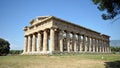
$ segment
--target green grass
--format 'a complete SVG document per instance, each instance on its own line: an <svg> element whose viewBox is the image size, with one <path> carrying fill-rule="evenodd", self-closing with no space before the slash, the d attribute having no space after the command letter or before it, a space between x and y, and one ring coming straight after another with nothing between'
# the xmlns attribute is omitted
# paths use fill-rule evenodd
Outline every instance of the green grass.
<svg viewBox="0 0 120 68"><path fill-rule="evenodd" d="M14 56L0 56L0 68L104 68L106 67L105 62L111 62L120 61L120 55L110 54L67 54L61 55L57 54L59 55L48 56L50 55L44 56L29 56L25 55L21 56L20 55Z"/></svg>
<svg viewBox="0 0 120 68"><path fill-rule="evenodd" d="M98 54L66 54L62 55L58 54L59 55L53 55L55 56L68 57L73 57L81 59L87 59L98 60L111 61L115 61L120 60L120 54L102 54L96 53Z"/></svg>

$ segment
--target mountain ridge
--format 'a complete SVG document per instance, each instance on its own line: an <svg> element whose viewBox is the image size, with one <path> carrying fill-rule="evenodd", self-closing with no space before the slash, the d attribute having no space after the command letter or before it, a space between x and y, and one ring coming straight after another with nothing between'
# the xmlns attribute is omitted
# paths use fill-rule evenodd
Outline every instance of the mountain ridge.
<svg viewBox="0 0 120 68"><path fill-rule="evenodd" d="M110 46L120 47L120 40L110 40Z"/></svg>

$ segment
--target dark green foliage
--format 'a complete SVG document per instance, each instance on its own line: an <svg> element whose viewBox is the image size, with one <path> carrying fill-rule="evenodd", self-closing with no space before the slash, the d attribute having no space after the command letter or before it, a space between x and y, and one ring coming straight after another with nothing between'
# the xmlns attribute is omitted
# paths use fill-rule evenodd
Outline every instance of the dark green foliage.
<svg viewBox="0 0 120 68"><path fill-rule="evenodd" d="M10 53L8 54L15 55L20 54L24 51L22 50L10 50Z"/></svg>
<svg viewBox="0 0 120 68"><path fill-rule="evenodd" d="M120 52L120 47L111 47L111 51L114 52Z"/></svg>
<svg viewBox="0 0 120 68"><path fill-rule="evenodd" d="M111 19L115 19L113 18L120 14L120 0L92 0L95 5L97 5L99 10L102 11L106 11L107 13L106 14L104 13L102 14L102 18L105 20Z"/></svg>
<svg viewBox="0 0 120 68"><path fill-rule="evenodd" d="M9 44L10 46L9 42L1 38L0 39L0 56L7 55L8 54L10 49Z"/></svg>

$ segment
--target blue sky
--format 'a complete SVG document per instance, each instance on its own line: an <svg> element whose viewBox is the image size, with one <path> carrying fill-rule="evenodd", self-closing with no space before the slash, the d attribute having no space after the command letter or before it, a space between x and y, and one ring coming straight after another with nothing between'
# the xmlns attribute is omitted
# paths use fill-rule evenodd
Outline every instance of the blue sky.
<svg viewBox="0 0 120 68"><path fill-rule="evenodd" d="M3 38L9 41L11 45L10 44L11 49L23 49L24 43L24 34L23 30L24 26L28 26L30 20L37 17L37 16L41 16L52 15L57 17L74 23L91 29L107 35L111 36L110 40L120 40L120 20L118 20L114 23L109 23L113 20L107 20L109 21L102 20L101 16L102 12L100 12L97 8L92 2L91 0L0 0L0 38Z"/></svg>

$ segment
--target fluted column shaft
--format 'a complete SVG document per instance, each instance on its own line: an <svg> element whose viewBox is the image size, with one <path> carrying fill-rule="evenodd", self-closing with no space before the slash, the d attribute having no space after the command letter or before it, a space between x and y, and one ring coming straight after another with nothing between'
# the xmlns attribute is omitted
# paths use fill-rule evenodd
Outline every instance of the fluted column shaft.
<svg viewBox="0 0 120 68"><path fill-rule="evenodd" d="M104 40L104 52L106 52L106 44Z"/></svg>
<svg viewBox="0 0 120 68"><path fill-rule="evenodd" d="M104 52L104 41L102 39L102 52Z"/></svg>
<svg viewBox="0 0 120 68"><path fill-rule="evenodd" d="M84 34L83 36L83 41L84 51L87 52L87 45L85 44L87 44L86 40L86 36Z"/></svg>
<svg viewBox="0 0 120 68"><path fill-rule="evenodd" d="M100 40L98 38L98 52L100 52Z"/></svg>
<svg viewBox="0 0 120 68"><path fill-rule="evenodd" d="M28 39L28 49L27 47L29 53L31 50L31 36L29 34Z"/></svg>
<svg viewBox="0 0 120 68"><path fill-rule="evenodd" d="M76 40L74 39L76 39L75 35L77 35L73 33L73 39L72 44L74 48L74 52L76 52Z"/></svg>
<svg viewBox="0 0 120 68"><path fill-rule="evenodd" d="M78 51L80 51L80 49L81 37L82 36L78 35Z"/></svg>
<svg viewBox="0 0 120 68"><path fill-rule="evenodd" d="M77 52L77 41L76 40L74 44L75 48L74 46L74 52Z"/></svg>
<svg viewBox="0 0 120 68"><path fill-rule="evenodd" d="M95 39L93 39L93 52L95 52Z"/></svg>
<svg viewBox="0 0 120 68"><path fill-rule="evenodd" d="M106 42L107 48L107 53L109 53L109 46L108 41Z"/></svg>
<svg viewBox="0 0 120 68"><path fill-rule="evenodd" d="M59 40L60 52L63 52L63 35L62 31L59 31Z"/></svg>
<svg viewBox="0 0 120 68"><path fill-rule="evenodd" d="M106 42L104 40L104 51L106 54Z"/></svg>
<svg viewBox="0 0 120 68"><path fill-rule="evenodd" d="M75 34L74 43L74 52L77 52L77 43L76 36Z"/></svg>
<svg viewBox="0 0 120 68"><path fill-rule="evenodd" d="M80 52L82 52L83 48L83 39L81 39L81 34L80 37Z"/></svg>
<svg viewBox="0 0 120 68"><path fill-rule="evenodd" d="M89 37L87 35L86 39L87 37L86 42L86 52L89 51Z"/></svg>
<svg viewBox="0 0 120 68"><path fill-rule="evenodd" d="M76 50L75 49L74 42L75 44L75 34L73 32L72 43L72 51Z"/></svg>
<svg viewBox="0 0 120 68"><path fill-rule="evenodd" d="M24 38L24 52L27 52L28 43L28 39L26 35Z"/></svg>
<svg viewBox="0 0 120 68"><path fill-rule="evenodd" d="M36 38L35 34L33 34L32 43L32 52L35 52L36 50Z"/></svg>
<svg viewBox="0 0 120 68"><path fill-rule="evenodd" d="M43 52L46 52L47 51L48 39L47 30L44 30L44 34L43 37L44 35L43 40Z"/></svg>
<svg viewBox="0 0 120 68"><path fill-rule="evenodd" d="M93 38L91 36L91 52L93 52Z"/></svg>
<svg viewBox="0 0 120 68"><path fill-rule="evenodd" d="M68 31L66 35L67 37L67 51L70 52L70 35Z"/></svg>
<svg viewBox="0 0 120 68"><path fill-rule="evenodd" d="M96 52L98 52L98 40L96 38Z"/></svg>
<svg viewBox="0 0 120 68"><path fill-rule="evenodd" d="M95 51L93 52L97 52L96 51L97 47L96 49L97 45L96 47L97 41L95 37L94 41L94 45Z"/></svg>
<svg viewBox="0 0 120 68"><path fill-rule="evenodd" d="M53 28L51 28L50 31L50 51L51 53L54 52L55 48L55 32Z"/></svg>
<svg viewBox="0 0 120 68"><path fill-rule="evenodd" d="M91 46L90 41L90 37L88 37L88 42L89 52L91 52Z"/></svg>
<svg viewBox="0 0 120 68"><path fill-rule="evenodd" d="M107 42L108 48L108 53L110 53L110 46L109 41Z"/></svg>
<svg viewBox="0 0 120 68"><path fill-rule="evenodd" d="M105 52L107 52L107 44L105 40L104 44L105 42Z"/></svg>
<svg viewBox="0 0 120 68"><path fill-rule="evenodd" d="M103 52L103 40L101 40L101 52Z"/></svg>
<svg viewBox="0 0 120 68"><path fill-rule="evenodd" d="M42 36L40 32L38 32L38 45L37 50L38 52L41 51L42 41Z"/></svg>

